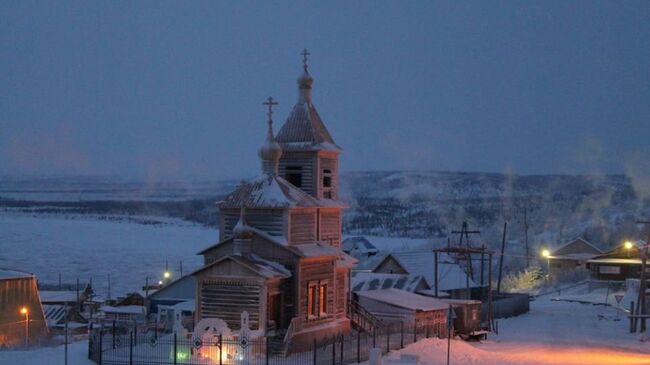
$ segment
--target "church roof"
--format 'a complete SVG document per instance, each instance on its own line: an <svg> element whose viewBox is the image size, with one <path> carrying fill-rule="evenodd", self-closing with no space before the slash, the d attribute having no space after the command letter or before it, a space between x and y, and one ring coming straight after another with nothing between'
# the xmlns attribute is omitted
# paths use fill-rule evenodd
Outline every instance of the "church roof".
<svg viewBox="0 0 650 365"><path fill-rule="evenodd" d="M269 278L286 278L291 277L291 272L285 267L279 263L266 260L254 254L246 255L233 254L233 255L224 256L206 265L192 273L191 275L196 275L201 272L222 263L227 260L231 260L240 265L246 267L262 277Z"/></svg>
<svg viewBox="0 0 650 365"><path fill-rule="evenodd" d="M311 150L315 149L340 150L334 141L321 119L314 105L309 100L299 100L295 106L284 124L277 134L276 139L284 149L298 149Z"/></svg>
<svg viewBox="0 0 650 365"><path fill-rule="evenodd" d="M225 197L223 201L219 203L219 208L279 208L302 207L345 207L343 203L336 200L328 199L317 199L298 188L281 177L269 174L263 175L248 181L244 181L231 193Z"/></svg>

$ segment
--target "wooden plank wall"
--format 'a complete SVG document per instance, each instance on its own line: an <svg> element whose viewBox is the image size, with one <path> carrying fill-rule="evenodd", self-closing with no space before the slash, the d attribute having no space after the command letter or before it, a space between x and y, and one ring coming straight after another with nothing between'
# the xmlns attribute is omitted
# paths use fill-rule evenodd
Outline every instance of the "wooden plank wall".
<svg viewBox="0 0 650 365"><path fill-rule="evenodd" d="M249 314L251 328L255 329L259 328L260 320L260 298L263 287L259 284L242 282L235 280L221 280L207 279L202 283L201 290L201 302L200 300L202 318L220 318L227 322L230 329L240 329L240 324L241 314L245 309Z"/></svg>
<svg viewBox="0 0 650 365"><path fill-rule="evenodd" d="M248 209L245 214L245 220L248 225L259 229L273 236L283 236L284 220L284 212L279 209L275 210L271 209L258 210ZM241 212L233 210L229 210L227 211L222 211L222 223L220 233L221 240L232 236L232 232L233 228L239 220Z"/></svg>
<svg viewBox="0 0 650 365"><path fill-rule="evenodd" d="M304 327L308 327L312 325L318 325L336 318L335 314L336 310L335 305L335 287L336 285L334 273L334 261L330 259L326 260L306 260L300 262L299 305L298 314L303 321ZM327 317L316 319L308 319L308 287L311 282L325 282L328 284L327 295Z"/></svg>
<svg viewBox="0 0 650 365"><path fill-rule="evenodd" d="M327 242L336 247L340 247L341 241L341 216L340 211L321 211L320 228L320 240Z"/></svg>
<svg viewBox="0 0 650 365"><path fill-rule="evenodd" d="M313 196L315 191L314 186L314 165L315 157L313 153L299 152L293 152L285 151L282 156L279 163L279 175L286 179L286 166L300 166L302 169L302 185L300 188L308 194Z"/></svg>
<svg viewBox="0 0 650 365"><path fill-rule="evenodd" d="M332 199L337 199L338 183L338 160L335 158L329 158L321 157L319 163L319 180L318 184L319 190L319 197L323 197L324 190L329 188L332 194ZM331 171L331 187L326 189L323 185L323 170L330 169Z"/></svg>
<svg viewBox="0 0 650 365"><path fill-rule="evenodd" d="M290 219L290 240L291 244L312 243L317 240L316 233L316 211L299 211L297 212L292 212Z"/></svg>

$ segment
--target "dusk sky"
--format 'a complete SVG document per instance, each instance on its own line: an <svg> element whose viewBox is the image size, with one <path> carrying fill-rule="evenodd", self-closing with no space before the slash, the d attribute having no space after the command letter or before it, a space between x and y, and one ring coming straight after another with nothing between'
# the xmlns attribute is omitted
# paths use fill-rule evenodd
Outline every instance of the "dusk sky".
<svg viewBox="0 0 650 365"><path fill-rule="evenodd" d="M296 79L301 69L301 50L306 47L312 54L309 64L314 81L314 103L337 143L343 148L342 170L437 170L536 173L622 173L640 161L650 161L650 1L425 2L405 1L323 2L163 2L127 1L62 3L58 2L4 1L0 7L0 175L96 175L143 179L213 179L250 176L260 172L256 150L265 137L265 109L262 103L270 94L280 103L275 112L275 130L279 129L297 98Z"/></svg>

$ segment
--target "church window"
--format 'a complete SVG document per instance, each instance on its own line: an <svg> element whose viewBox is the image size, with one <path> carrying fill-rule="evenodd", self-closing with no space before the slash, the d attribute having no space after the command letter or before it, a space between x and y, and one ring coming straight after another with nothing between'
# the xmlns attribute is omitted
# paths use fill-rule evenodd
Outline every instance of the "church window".
<svg viewBox="0 0 650 365"><path fill-rule="evenodd" d="M328 188L332 186L332 181L331 170L329 169L324 169L323 172L323 187L327 187Z"/></svg>
<svg viewBox="0 0 650 365"><path fill-rule="evenodd" d="M308 288L308 316L309 318L313 318L318 316L318 308L316 299L317 291L317 285L315 284L310 284Z"/></svg>
<svg viewBox="0 0 650 365"><path fill-rule="evenodd" d="M319 296L319 312L320 316L324 316L327 312L327 284L322 284L320 285Z"/></svg>
<svg viewBox="0 0 650 365"><path fill-rule="evenodd" d="M297 187L300 188L302 187L302 167L300 166L286 166L285 171L285 179L292 184Z"/></svg>

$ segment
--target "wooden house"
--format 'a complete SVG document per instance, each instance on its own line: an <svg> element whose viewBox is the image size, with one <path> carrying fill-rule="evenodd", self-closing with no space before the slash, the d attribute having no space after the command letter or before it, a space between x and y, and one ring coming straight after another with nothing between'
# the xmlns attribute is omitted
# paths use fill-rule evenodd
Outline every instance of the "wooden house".
<svg viewBox="0 0 650 365"><path fill-rule="evenodd" d="M587 261L587 267L590 271L592 280L624 282L627 279L640 279L641 267L640 248L646 243L642 241L635 242L627 242L618 246L613 249L602 254L598 255ZM650 264L645 270L650 275Z"/></svg>
<svg viewBox="0 0 650 365"><path fill-rule="evenodd" d="M356 261L341 250L341 215L345 205L338 200L338 157L341 150L334 142L312 103L311 95L312 79L305 64L303 74L298 78L299 94L298 101L276 137L273 133L271 115L272 99L268 100L269 116L266 140L259 151L263 173L254 179L243 182L220 203L219 242L198 253L204 256L204 266L192 274L196 279L196 322L210 318L225 320L231 330L239 330L241 311L248 311L251 329L277 335L292 350L307 348L313 339L348 332L351 322L346 316L349 290L350 270Z"/></svg>
<svg viewBox="0 0 650 365"><path fill-rule="evenodd" d="M424 278L429 288L419 289L432 289L435 285L435 267L434 263L435 259L433 251L409 251L393 252L384 257L372 270L373 273L394 274L399 274L408 275L413 278L420 276ZM462 298L466 297L467 287L471 290L479 287L452 258L445 254L440 254L438 265L438 285L439 291L447 292L452 298Z"/></svg>
<svg viewBox="0 0 650 365"><path fill-rule="evenodd" d="M352 256L360 260L364 260L376 255L379 251L369 240L362 236L354 236L344 239L342 246L343 251Z"/></svg>
<svg viewBox="0 0 650 365"><path fill-rule="evenodd" d="M569 275L577 270L586 269L586 265L587 261L603 253L601 250L582 238L578 238L564 244L560 247L551 252L550 256L548 257L549 273L552 278L556 278L565 275Z"/></svg>

